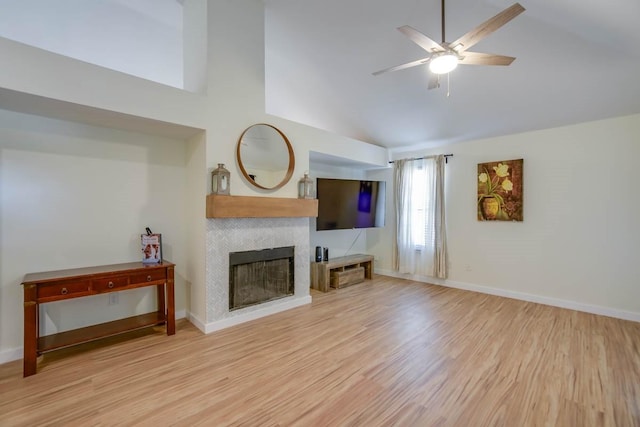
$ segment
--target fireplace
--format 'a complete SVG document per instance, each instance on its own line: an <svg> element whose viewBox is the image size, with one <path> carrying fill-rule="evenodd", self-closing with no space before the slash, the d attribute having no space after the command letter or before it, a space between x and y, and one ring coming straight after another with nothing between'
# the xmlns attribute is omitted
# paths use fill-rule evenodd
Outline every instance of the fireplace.
<svg viewBox="0 0 640 427"><path fill-rule="evenodd" d="M192 296L196 301L204 298L206 305L204 317L201 321L201 329L207 333L244 322L311 303L310 288L310 261L311 257L309 236L310 222L308 218L298 217L294 218L284 217L282 218L213 218L207 220L206 275L203 279L206 284L206 295L197 294ZM230 310L229 306L230 296L230 253L249 251L260 251L266 248L281 248L284 247L294 247L293 267L295 280L291 278L294 288L294 294L262 303L249 305L241 309Z"/></svg>
<svg viewBox="0 0 640 427"><path fill-rule="evenodd" d="M294 270L294 246L258 250L255 250L229 253L229 310L231 311L257 304L294 295Z"/></svg>

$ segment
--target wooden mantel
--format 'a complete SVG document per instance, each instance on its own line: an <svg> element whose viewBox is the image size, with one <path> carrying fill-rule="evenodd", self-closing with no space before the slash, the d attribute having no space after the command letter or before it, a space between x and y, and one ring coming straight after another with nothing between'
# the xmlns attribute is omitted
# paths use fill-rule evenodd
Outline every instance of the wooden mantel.
<svg viewBox="0 0 640 427"><path fill-rule="evenodd" d="M215 195L211 194L207 196L206 205L206 218L262 218L285 217L317 217L318 213L318 201L314 199L282 198L243 196Z"/></svg>

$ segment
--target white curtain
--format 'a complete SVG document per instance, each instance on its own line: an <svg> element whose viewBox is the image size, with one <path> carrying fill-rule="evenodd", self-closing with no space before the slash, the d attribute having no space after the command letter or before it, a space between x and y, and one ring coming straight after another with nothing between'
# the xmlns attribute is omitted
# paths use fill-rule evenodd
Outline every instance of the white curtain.
<svg viewBox="0 0 640 427"><path fill-rule="evenodd" d="M395 161L394 172L396 223L396 239L394 263L394 268L401 273L414 274L442 278L446 278L447 273L446 246L446 231L444 201L444 156L440 155L421 159L408 159Z"/></svg>

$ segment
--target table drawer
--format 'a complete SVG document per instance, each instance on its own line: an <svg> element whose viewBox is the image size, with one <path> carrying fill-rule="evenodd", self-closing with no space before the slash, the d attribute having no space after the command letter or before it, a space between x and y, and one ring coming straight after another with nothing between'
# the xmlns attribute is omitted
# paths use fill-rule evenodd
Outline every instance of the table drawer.
<svg viewBox="0 0 640 427"><path fill-rule="evenodd" d="M129 276L119 276L117 277L112 277L96 279L92 280L92 285L93 289L97 292L106 292L114 290L127 286L129 283Z"/></svg>
<svg viewBox="0 0 640 427"><path fill-rule="evenodd" d="M133 274L130 277L130 282L133 286L133 284L149 282L154 281L166 281L166 269L162 268L163 269L152 269L146 272Z"/></svg>
<svg viewBox="0 0 640 427"><path fill-rule="evenodd" d="M90 293L90 280L80 280L69 280L59 281L38 285L38 300L45 300L49 301L61 299L71 298L85 294L85 295Z"/></svg>

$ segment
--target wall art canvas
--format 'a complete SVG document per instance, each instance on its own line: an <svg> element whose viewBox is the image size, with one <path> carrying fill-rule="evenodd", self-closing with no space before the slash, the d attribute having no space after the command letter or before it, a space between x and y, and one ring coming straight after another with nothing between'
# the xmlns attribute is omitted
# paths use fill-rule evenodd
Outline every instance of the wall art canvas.
<svg viewBox="0 0 640 427"><path fill-rule="evenodd" d="M523 221L523 159L490 162L478 164L477 173L477 213L479 221Z"/></svg>

